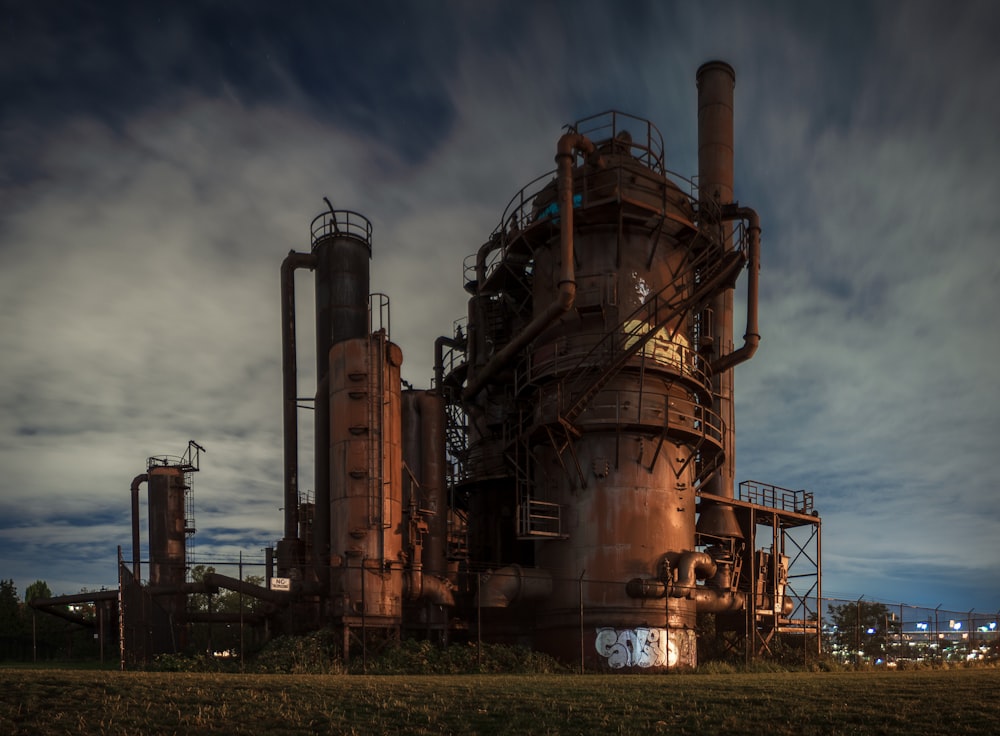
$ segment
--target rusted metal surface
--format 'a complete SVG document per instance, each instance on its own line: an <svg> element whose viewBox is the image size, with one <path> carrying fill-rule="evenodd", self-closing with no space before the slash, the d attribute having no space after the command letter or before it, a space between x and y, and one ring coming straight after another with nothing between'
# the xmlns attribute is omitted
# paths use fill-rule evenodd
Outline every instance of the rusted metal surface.
<svg viewBox="0 0 1000 736"><path fill-rule="evenodd" d="M313 220L311 253L289 253L281 267L284 457L284 533L277 547L277 574L290 580L288 592L276 593L217 575L205 581L254 595L285 615L341 629L346 650L375 630L387 638L408 631L446 641L452 632L532 645L590 670L636 671L697 664L697 613L714 613L720 630L745 638L747 652L762 652L796 609L806 630L808 605L795 602L788 572L813 540L797 541L790 530L815 527L817 569L819 520L808 507L774 508L776 498L736 498L732 369L756 353L760 224L754 210L735 204L733 193L733 69L722 61L698 69L698 186L665 169L662 136L651 122L613 110L579 121L556 141L555 170L532 181L511 199L497 228L466 262L467 320L452 335L437 338L433 390L402 390L402 354L388 334L388 299L368 293L373 228L361 214L331 208ZM123 599L156 606L156 621L184 621L185 577L184 464L155 463L132 483L133 504L142 481L149 484L150 586L122 582ZM300 497L298 417L297 369L295 271L315 272L317 385L312 393L315 428L314 498ZM733 287L748 266L746 323L742 347L733 346ZM133 573L138 576L137 523L133 533ZM135 646L151 652L162 644L147 639Z"/></svg>
<svg viewBox="0 0 1000 736"><path fill-rule="evenodd" d="M724 206L733 203L734 170L734 99L735 73L729 64L719 61L710 61L700 66L696 74L698 93L698 166L699 205L707 220L714 220L720 231L718 247L722 251L731 248L732 226L722 220L721 211ZM724 422L726 435L724 445L728 450L719 469L709 483L713 493L726 497L734 496L735 455L735 420L733 394L733 375L731 370L723 370L713 376L713 392L717 409ZM733 288L726 288L716 294L709 305L713 339L712 360L733 351Z"/></svg>
<svg viewBox="0 0 1000 736"><path fill-rule="evenodd" d="M401 352L382 332L367 337L336 342L330 350L330 529L334 611L343 614L363 614L381 625L401 625L404 571L402 559L403 537L402 458L400 378Z"/></svg>
<svg viewBox="0 0 1000 736"><path fill-rule="evenodd" d="M568 660L578 650L587 630L601 633L580 655L592 667L660 667L695 663L695 613L743 611L748 596L739 589L738 541L748 533L732 505L704 503L702 528L696 528L699 492L711 487L717 499L733 498L734 439L732 367L752 357L759 340L756 309L760 226L753 210L733 207L733 70L725 63L712 61L698 70L699 187L687 193L663 167L662 141L652 124L614 111L578 122L559 142L555 179L539 178L513 198L496 231L478 252L469 288L468 338L447 343L467 350L461 405L468 425L451 451L459 464L457 498L468 506L470 563L505 570L532 570L528 579L551 579L551 589L534 597L535 644ZM738 273L749 262L751 272L744 346L733 350L733 292ZM478 604L513 610L518 574L491 582ZM620 658L620 646L647 648L650 656Z"/></svg>
<svg viewBox="0 0 1000 736"><path fill-rule="evenodd" d="M186 579L185 492L187 488L184 469L178 465L154 466L148 469L147 496L147 511L149 530L149 581L151 585L181 585Z"/></svg>

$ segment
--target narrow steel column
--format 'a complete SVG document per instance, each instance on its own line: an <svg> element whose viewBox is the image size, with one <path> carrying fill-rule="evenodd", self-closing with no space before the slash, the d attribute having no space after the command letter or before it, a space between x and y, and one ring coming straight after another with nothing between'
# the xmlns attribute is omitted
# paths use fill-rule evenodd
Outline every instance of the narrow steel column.
<svg viewBox="0 0 1000 736"><path fill-rule="evenodd" d="M699 194L702 228L721 219L721 207L733 202L734 165L733 110L735 74L731 66L721 61L709 61L697 70L698 102L698 142ZM713 387L719 414L724 422L724 463L708 484L708 492L731 499L735 494L735 423L733 405L733 376L730 368L713 377ZM716 342L716 360L732 350L733 288L721 292L712 302L712 329ZM719 221L724 250L730 249L732 228L730 224Z"/></svg>

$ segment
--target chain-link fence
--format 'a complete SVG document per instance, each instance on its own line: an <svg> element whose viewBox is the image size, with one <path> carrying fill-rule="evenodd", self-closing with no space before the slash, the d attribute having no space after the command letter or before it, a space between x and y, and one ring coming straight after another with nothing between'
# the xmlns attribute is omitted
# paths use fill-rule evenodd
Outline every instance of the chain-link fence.
<svg viewBox="0 0 1000 736"><path fill-rule="evenodd" d="M908 663L953 663L1000 660L1000 610L992 612L960 611L870 600L863 596L855 600L823 598L822 627L822 651L838 660L848 664L895 666Z"/></svg>

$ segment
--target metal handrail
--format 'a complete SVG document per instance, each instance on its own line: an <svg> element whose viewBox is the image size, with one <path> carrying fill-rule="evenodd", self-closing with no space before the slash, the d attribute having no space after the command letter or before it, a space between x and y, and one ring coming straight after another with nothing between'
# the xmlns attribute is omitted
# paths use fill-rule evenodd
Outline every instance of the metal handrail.
<svg viewBox="0 0 1000 736"><path fill-rule="evenodd" d="M313 247L323 238L340 236L357 238L367 245L370 252L372 245L372 236L373 230L371 222L364 216L359 213L348 210L329 210L321 213L312 220L310 227Z"/></svg>

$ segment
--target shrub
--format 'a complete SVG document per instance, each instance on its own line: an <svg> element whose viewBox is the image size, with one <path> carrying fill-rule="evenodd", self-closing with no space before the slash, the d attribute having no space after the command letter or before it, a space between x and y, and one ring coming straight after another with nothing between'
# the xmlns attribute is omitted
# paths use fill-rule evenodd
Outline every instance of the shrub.
<svg viewBox="0 0 1000 736"><path fill-rule="evenodd" d="M251 663L252 671L264 674L340 674L345 672L337 635L330 629L322 629L302 636L283 636L270 641L256 654Z"/></svg>
<svg viewBox="0 0 1000 736"><path fill-rule="evenodd" d="M533 651L525 647L496 644L482 644L481 651L475 643L456 644L443 648L425 640L406 640L388 648L368 664L367 672L371 674L463 674L484 673L507 674L543 674L569 671L565 667L547 655ZM351 663L351 671L360 670L360 664L355 658Z"/></svg>

